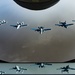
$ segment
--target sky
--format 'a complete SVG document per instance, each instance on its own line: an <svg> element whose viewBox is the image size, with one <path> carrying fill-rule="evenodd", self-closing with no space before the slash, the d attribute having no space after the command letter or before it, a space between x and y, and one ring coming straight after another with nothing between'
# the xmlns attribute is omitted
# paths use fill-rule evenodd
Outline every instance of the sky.
<svg viewBox="0 0 75 75"><path fill-rule="evenodd" d="M0 59L12 62L26 62L24 61L35 62L41 61L50 62L62 62L67 61L73 59L75 59L75 23L71 21L74 20L75 20L75 8L74 10L75 4L75 0L61 0L55 5L47 9L43 10L36 11L34 10L30 10L22 7L17 4L12 0L0 0L0 20L1 20L5 19L7 22L8 23L1 26L0 27ZM41 35L39 33L32 30L30 29L33 28L37 28L39 26L44 26L46 28L51 28L51 31L45 32ZM66 21L68 23L74 23L74 25L72 26L70 26L66 29L62 27L60 27L54 25L59 23L59 21ZM21 27L18 31L16 28L9 26L18 22L24 22L29 26L22 28Z"/></svg>

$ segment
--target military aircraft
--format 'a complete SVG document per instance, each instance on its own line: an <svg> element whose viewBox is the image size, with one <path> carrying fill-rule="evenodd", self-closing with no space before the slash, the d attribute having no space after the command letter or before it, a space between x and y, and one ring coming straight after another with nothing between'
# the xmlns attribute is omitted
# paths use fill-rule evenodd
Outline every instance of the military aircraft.
<svg viewBox="0 0 75 75"><path fill-rule="evenodd" d="M41 34L46 31L51 30L49 27L49 29L45 29L45 28L41 26L42 27L38 27L36 30L36 28L32 28L32 30L39 32L41 33L39 34Z"/></svg>
<svg viewBox="0 0 75 75"><path fill-rule="evenodd" d="M55 24L56 26L60 26L66 28L69 26L73 25L73 23L67 24L65 20L65 22L60 22L59 20L59 24Z"/></svg>
<svg viewBox="0 0 75 75"><path fill-rule="evenodd" d="M75 70L75 68L70 68L68 64L66 67L61 67L56 70L61 70L62 68L62 71L60 72L65 72L69 73L69 70Z"/></svg>
<svg viewBox="0 0 75 75"><path fill-rule="evenodd" d="M39 68L44 68L46 64L47 65L53 65L49 63L36 63L34 64L39 65Z"/></svg>
<svg viewBox="0 0 75 75"><path fill-rule="evenodd" d="M1 75L6 73L4 71L0 71L0 73Z"/></svg>
<svg viewBox="0 0 75 75"><path fill-rule="evenodd" d="M19 23L18 21L16 25L9 25L18 29L21 27L27 26L28 25L23 23L25 22Z"/></svg>
<svg viewBox="0 0 75 75"><path fill-rule="evenodd" d="M61 0L14 0L16 3L25 8L27 8L33 10L41 10L46 9L54 5L60 1Z"/></svg>
<svg viewBox="0 0 75 75"><path fill-rule="evenodd" d="M5 20L1 21L0 19L0 25L7 23L6 22Z"/></svg>
<svg viewBox="0 0 75 75"><path fill-rule="evenodd" d="M27 69L17 66L14 67L9 70L16 70L18 72L25 70L27 70Z"/></svg>

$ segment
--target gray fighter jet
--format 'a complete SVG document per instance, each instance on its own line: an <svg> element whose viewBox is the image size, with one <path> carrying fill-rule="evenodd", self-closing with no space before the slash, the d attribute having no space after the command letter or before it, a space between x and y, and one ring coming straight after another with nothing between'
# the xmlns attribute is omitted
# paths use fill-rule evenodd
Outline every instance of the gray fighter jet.
<svg viewBox="0 0 75 75"><path fill-rule="evenodd" d="M60 22L59 20L59 24L55 24L56 26L60 26L66 28L69 26L73 25L73 23L67 24L65 20L65 22Z"/></svg>
<svg viewBox="0 0 75 75"><path fill-rule="evenodd" d="M27 69L17 66L14 67L9 70L16 70L18 72L25 70L27 70Z"/></svg>
<svg viewBox="0 0 75 75"><path fill-rule="evenodd" d="M68 64L67 66L58 68L57 70L61 70L61 72L65 72L69 73L69 70L75 70L75 68L70 68Z"/></svg>
<svg viewBox="0 0 75 75"><path fill-rule="evenodd" d="M16 29L20 29L18 28L26 26L28 25L23 23L25 22L20 23L18 21L16 25L9 25L16 28Z"/></svg>
<svg viewBox="0 0 75 75"><path fill-rule="evenodd" d="M41 35L43 32L51 30L51 28L45 29L45 28L41 26L41 27L36 28L32 28L32 30L39 32L40 32Z"/></svg>
<svg viewBox="0 0 75 75"><path fill-rule="evenodd" d="M39 68L44 68L46 64L47 65L53 65L50 63L36 63L34 64L39 65Z"/></svg>

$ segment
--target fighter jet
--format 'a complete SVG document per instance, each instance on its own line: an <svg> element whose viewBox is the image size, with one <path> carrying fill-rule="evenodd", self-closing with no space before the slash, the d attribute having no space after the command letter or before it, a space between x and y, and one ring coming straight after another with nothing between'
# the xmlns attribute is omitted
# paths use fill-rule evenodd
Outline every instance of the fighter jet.
<svg viewBox="0 0 75 75"><path fill-rule="evenodd" d="M0 74L2 75L6 73L4 71L0 71Z"/></svg>
<svg viewBox="0 0 75 75"><path fill-rule="evenodd" d="M24 70L28 70L27 69L17 66L14 67L9 70L17 70L15 71L20 72Z"/></svg>
<svg viewBox="0 0 75 75"><path fill-rule="evenodd" d="M16 28L16 29L20 29L18 28L26 26L28 25L23 23L25 22L20 23L18 21L16 25L9 25Z"/></svg>
<svg viewBox="0 0 75 75"><path fill-rule="evenodd" d="M60 70L62 71L60 72L65 72L69 73L69 70L75 70L75 68L70 68L68 64L66 67L61 67L56 70ZM63 70L61 70L61 69L62 69Z"/></svg>
<svg viewBox="0 0 75 75"><path fill-rule="evenodd" d="M67 24L65 20L65 22L60 22L59 20L59 24L55 24L56 26L60 26L66 28L69 26L73 25L73 23Z"/></svg>
<svg viewBox="0 0 75 75"><path fill-rule="evenodd" d="M39 65L39 68L44 68L46 64L47 65L53 65L49 63L36 63L34 64Z"/></svg>
<svg viewBox="0 0 75 75"><path fill-rule="evenodd" d="M32 30L39 32L41 33L39 34L41 34L46 31L51 30L49 27L49 29L45 29L45 28L41 26L42 27L38 27L36 30L36 28L32 28Z"/></svg>
<svg viewBox="0 0 75 75"><path fill-rule="evenodd" d="M5 20L1 21L0 19L0 25L7 23L6 22Z"/></svg>

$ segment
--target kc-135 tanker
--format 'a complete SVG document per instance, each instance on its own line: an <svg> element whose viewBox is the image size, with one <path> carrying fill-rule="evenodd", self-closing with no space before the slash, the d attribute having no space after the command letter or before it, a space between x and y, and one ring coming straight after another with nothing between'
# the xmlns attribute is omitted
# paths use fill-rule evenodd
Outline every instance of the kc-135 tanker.
<svg viewBox="0 0 75 75"><path fill-rule="evenodd" d="M33 10L41 10L46 9L54 5L60 1L61 0L14 0L17 4L25 8Z"/></svg>

